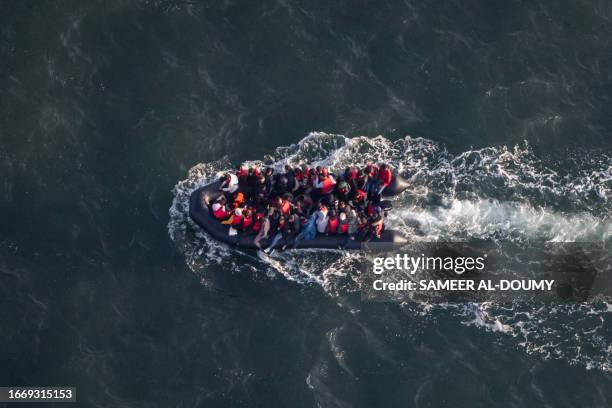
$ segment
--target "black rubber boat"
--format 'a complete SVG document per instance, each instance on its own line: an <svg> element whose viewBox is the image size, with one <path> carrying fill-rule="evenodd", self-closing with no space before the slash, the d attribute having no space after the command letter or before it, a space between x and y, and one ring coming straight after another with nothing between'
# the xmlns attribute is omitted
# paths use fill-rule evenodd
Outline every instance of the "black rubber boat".
<svg viewBox="0 0 612 408"><path fill-rule="evenodd" d="M232 236L228 235L229 227L222 224L211 215L210 206L223 193L219 190L221 183L217 181L197 189L191 194L189 214L193 221L206 231L210 235L217 240L231 245L243 248L257 249L253 242L255 232L242 233ZM345 249L357 250L361 248L361 241L351 240L346 236L326 236L318 234L313 240L300 241L296 247L297 249L310 248L337 249L341 246ZM380 238L371 242L394 244L400 246L408 241L400 232L393 230L385 230ZM408 183L399 176L395 176L393 181L383 192L383 196L389 197L400 193L408 187ZM279 247L283 245L283 239L278 243ZM264 239L261 244L267 245Z"/></svg>

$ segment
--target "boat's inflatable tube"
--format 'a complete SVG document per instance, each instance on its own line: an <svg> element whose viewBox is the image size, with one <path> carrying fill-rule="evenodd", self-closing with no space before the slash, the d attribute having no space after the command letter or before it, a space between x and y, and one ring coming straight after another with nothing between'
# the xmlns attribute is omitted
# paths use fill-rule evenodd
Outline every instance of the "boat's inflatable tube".
<svg viewBox="0 0 612 408"><path fill-rule="evenodd" d="M392 196L399 194L408 188L408 181L399 176L395 175L390 185L383 190L382 195L387 197Z"/></svg>
<svg viewBox="0 0 612 408"><path fill-rule="evenodd" d="M242 233L232 236L228 234L229 226L221 224L218 220L213 217L209 208L214 201L221 193L219 189L221 183L217 181L197 189L191 194L189 214L192 219L210 235L215 239L225 243L243 248L257 249L253 242L255 232ZM318 234L313 240L303 240L299 242L296 248L359 249L361 248L361 242L351 239L345 235L326 236ZM384 230L381 239L371 241L399 246L406 243L407 239L397 231L391 230ZM407 187L407 183L400 179L382 192L402 191ZM285 243L281 240L278 245L280 247ZM264 239L261 244L267 245ZM393 190L388 189L393 186Z"/></svg>

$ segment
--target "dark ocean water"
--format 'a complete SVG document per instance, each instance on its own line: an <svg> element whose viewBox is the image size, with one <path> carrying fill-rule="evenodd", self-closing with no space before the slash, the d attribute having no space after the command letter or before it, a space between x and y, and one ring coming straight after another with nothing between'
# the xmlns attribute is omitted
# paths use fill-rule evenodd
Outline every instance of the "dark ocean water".
<svg viewBox="0 0 612 408"><path fill-rule="evenodd" d="M389 160L413 181L414 190L398 201L391 223L400 228L416 220L426 238L471 237L609 242L612 235L612 5L607 1L279 2L110 1L90 2L3 1L0 12L0 385L76 386L80 406L121 407L233 407L238 406L403 407L612 406L612 301L605 299L574 306L470 304L455 306L361 302L355 288L358 277L349 255L318 253L282 254L270 263L206 240L185 217L185 197L197 185L241 160L324 160L332 166L372 158ZM443 198L440 206L428 201L430 191Z"/></svg>

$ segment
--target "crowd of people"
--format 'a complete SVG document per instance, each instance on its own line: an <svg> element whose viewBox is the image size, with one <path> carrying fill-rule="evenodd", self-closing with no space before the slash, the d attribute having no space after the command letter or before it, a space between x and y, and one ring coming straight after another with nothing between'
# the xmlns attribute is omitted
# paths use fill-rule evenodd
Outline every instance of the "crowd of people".
<svg viewBox="0 0 612 408"><path fill-rule="evenodd" d="M369 163L364 168L348 167L342 175L334 175L324 167L312 168L286 165L283 172L275 172L273 168L267 167L262 171L257 167L239 166L235 173L227 173L221 180L221 194L210 207L213 216L222 223L229 226L229 234L254 233L254 245L268 253L282 241L282 249L295 246L302 240L313 239L317 234L346 236L345 244L350 240L367 241L380 238L384 228L385 208L381 207L381 194L392 183L393 173L387 164L378 165ZM261 248L265 242L267 248Z"/></svg>

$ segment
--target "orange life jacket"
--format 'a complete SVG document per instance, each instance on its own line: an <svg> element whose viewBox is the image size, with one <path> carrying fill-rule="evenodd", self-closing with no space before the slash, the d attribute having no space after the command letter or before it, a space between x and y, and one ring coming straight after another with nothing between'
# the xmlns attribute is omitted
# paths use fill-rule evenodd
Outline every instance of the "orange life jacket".
<svg viewBox="0 0 612 408"><path fill-rule="evenodd" d="M291 209L291 203L287 200L283 200L283 202L281 205L280 209L282 212L282 213L286 215L289 214L289 213Z"/></svg>
<svg viewBox="0 0 612 408"><path fill-rule="evenodd" d="M234 208L236 208L240 207L244 204L245 200L245 197L243 193L242 192L238 192L236 195L236 197L233 202Z"/></svg>
<svg viewBox="0 0 612 408"><path fill-rule="evenodd" d="M321 188L321 192L324 194L328 194L331 193L335 185L335 181L329 176L327 176L322 182L323 184Z"/></svg>

